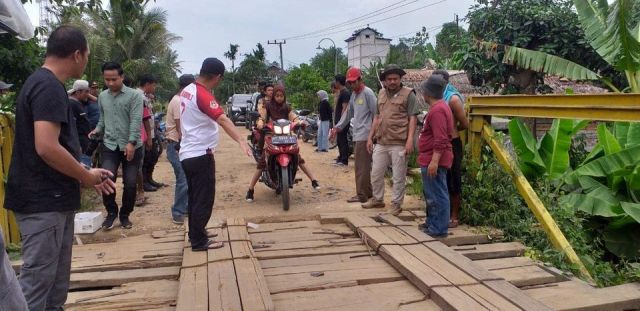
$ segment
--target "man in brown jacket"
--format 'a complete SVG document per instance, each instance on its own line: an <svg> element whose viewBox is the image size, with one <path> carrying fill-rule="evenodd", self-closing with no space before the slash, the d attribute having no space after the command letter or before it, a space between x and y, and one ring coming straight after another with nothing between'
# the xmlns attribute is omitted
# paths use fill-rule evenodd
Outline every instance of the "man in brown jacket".
<svg viewBox="0 0 640 311"><path fill-rule="evenodd" d="M389 64L380 76L380 80L384 82L385 87L379 91L377 110L369 135L367 143L367 149L372 155L373 161L371 175L371 181L373 196L368 202L362 205L363 208L380 208L385 206L384 199L384 178L387 168L391 165L393 173L393 190L390 213L397 215L402 211L401 207L404 199L408 156L413 152L414 148L413 144L419 110L417 106L417 98L414 90L402 85L401 79L406 72L397 65Z"/></svg>

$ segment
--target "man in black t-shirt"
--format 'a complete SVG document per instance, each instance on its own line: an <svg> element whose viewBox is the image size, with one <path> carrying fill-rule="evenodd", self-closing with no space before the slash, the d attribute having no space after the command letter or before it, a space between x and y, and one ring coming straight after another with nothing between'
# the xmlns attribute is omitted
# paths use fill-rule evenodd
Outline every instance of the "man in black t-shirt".
<svg viewBox="0 0 640 311"><path fill-rule="evenodd" d="M335 113L334 119L336 123L341 119L343 113L348 109L351 93L345 86L346 84L346 77L341 74L335 76L336 93L338 94L335 105ZM337 134L337 143L339 151L339 155L335 164L339 166L344 166L348 165L349 153L349 148L347 135L349 131L349 124L344 129Z"/></svg>
<svg viewBox="0 0 640 311"><path fill-rule="evenodd" d="M89 140L88 134L93 130L83 103L88 100L89 92L90 89L88 81L84 80L76 80L74 83L72 88L67 92L69 95L69 102L75 119L81 150L80 161L87 166L92 166L91 157L85 154L88 148L90 140Z"/></svg>
<svg viewBox="0 0 640 311"><path fill-rule="evenodd" d="M107 194L115 191L115 185L109 178L111 173L102 169L87 170L79 163L80 147L74 118L63 83L70 78L80 78L88 61L89 48L83 33L77 27L61 26L52 32L48 40L44 65L33 73L25 82L17 99L16 112L15 138L6 189L5 208L15 211L22 239L22 258L24 262L20 274L20 284L30 310L62 310L69 287L74 220L74 210L80 209L80 186L95 187L99 193Z"/></svg>

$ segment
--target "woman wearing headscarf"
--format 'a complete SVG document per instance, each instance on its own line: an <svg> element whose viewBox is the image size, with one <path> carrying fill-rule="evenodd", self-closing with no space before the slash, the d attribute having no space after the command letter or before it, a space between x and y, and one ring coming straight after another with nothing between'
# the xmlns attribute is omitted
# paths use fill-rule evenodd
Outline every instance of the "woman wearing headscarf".
<svg viewBox="0 0 640 311"><path fill-rule="evenodd" d="M328 152L328 138L329 130L331 126L332 116L333 111L329 103L329 96L327 92L323 90L317 91L317 96L319 97L320 101L318 109L320 117L320 123L317 137L318 145L317 152Z"/></svg>

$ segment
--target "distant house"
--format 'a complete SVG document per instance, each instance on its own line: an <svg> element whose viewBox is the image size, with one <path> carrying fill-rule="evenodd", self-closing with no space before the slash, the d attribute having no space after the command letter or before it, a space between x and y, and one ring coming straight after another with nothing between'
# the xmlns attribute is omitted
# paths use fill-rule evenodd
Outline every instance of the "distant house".
<svg viewBox="0 0 640 311"><path fill-rule="evenodd" d="M351 37L345 40L348 45L348 65L351 67L366 68L370 67L372 63L377 62L384 63L389 53L391 39L384 38L381 33L369 27L367 27L354 32Z"/></svg>
<svg viewBox="0 0 640 311"><path fill-rule="evenodd" d="M279 81L284 78L287 74L287 72L281 68L280 67L279 63L275 62L271 62L273 63L268 64L267 71L269 79L270 80L275 82Z"/></svg>

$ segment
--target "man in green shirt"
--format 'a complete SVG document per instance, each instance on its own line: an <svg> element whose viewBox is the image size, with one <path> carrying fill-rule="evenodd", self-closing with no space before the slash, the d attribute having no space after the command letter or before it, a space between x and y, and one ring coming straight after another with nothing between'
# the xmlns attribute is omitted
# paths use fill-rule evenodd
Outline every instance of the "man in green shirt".
<svg viewBox="0 0 640 311"><path fill-rule="evenodd" d="M114 182L116 178L118 167L122 164L123 179L124 183L121 208L119 212L115 193L103 196L103 201L108 214L102 225L104 230L109 230L113 228L115 219L119 215L120 225L129 230L132 226L129 216L134 207L136 195L136 179L143 153L141 137L141 131L143 107L143 99L141 94L137 91L128 87L123 84L124 77L122 68L119 63L109 62L102 66L103 77L108 88L100 93L98 100L101 114L96 128L90 135L96 135L103 134L102 167L112 172Z"/></svg>

